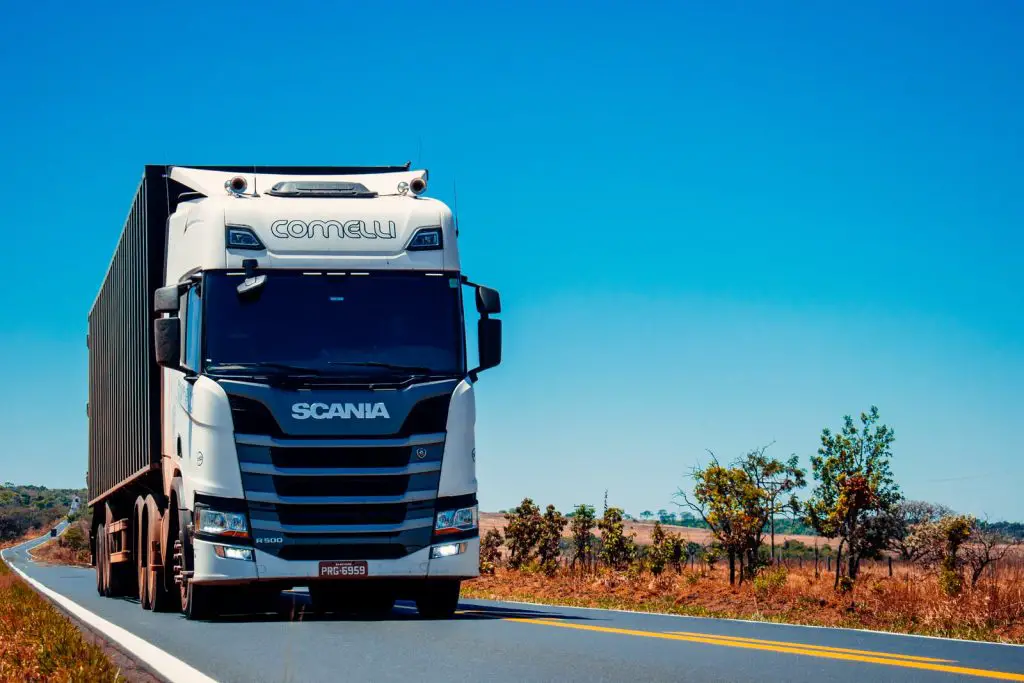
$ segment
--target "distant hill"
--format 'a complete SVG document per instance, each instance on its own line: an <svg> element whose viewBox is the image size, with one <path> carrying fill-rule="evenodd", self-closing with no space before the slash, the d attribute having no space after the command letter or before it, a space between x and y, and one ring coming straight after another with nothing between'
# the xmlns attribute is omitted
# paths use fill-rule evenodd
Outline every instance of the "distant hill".
<svg viewBox="0 0 1024 683"><path fill-rule="evenodd" d="M34 529L41 529L67 514L80 511L85 504L86 489L50 489L41 486L21 485L5 482L0 487L0 542L16 539Z"/></svg>

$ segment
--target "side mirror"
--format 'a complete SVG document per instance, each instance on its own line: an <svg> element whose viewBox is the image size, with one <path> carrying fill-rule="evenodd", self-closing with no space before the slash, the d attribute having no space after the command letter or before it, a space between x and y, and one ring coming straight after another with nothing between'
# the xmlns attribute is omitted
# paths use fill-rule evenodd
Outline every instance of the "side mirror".
<svg viewBox="0 0 1024 683"><path fill-rule="evenodd" d="M500 364L502 355L502 324L500 319L485 318L478 321L478 352L480 365L475 372L477 372L495 367Z"/></svg>
<svg viewBox="0 0 1024 683"><path fill-rule="evenodd" d="M176 314L179 312L181 291L178 285L172 285L156 289L154 295L154 313L158 315L163 313Z"/></svg>
<svg viewBox="0 0 1024 683"><path fill-rule="evenodd" d="M476 306L479 313L484 315L497 314L501 312L500 296L497 290L482 286L476 286Z"/></svg>
<svg viewBox="0 0 1024 683"><path fill-rule="evenodd" d="M181 323L179 318L173 317L171 318L159 318L154 321L154 340L156 361L158 365L164 368L175 370L181 370Z"/></svg>

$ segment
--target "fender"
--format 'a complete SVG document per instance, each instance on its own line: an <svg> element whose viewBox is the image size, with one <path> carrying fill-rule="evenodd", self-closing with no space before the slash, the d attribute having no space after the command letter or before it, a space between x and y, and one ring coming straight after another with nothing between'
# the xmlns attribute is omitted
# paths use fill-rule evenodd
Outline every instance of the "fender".
<svg viewBox="0 0 1024 683"><path fill-rule="evenodd" d="M474 388L468 380L464 380L457 385L452 394L446 426L446 436L438 494L439 497L458 496L477 492L477 480L475 468L475 431L476 413Z"/></svg>

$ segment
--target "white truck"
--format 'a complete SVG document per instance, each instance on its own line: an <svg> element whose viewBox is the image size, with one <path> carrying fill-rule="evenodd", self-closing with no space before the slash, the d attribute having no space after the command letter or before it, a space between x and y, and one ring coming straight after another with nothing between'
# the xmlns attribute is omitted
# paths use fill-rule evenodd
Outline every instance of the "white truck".
<svg viewBox="0 0 1024 683"><path fill-rule="evenodd" d="M448 617L456 610L461 580L478 575L479 557L474 394L478 373L501 363L500 295L463 275L457 247L458 228L447 205L425 196L428 174L405 167L216 167L146 166L121 238L89 317L89 504L93 511L91 540L100 595L137 595L143 609L182 611L191 619L208 618L237 607L251 610L286 589L307 586L314 609L389 611L397 598L414 600L422 616ZM478 367L468 367L463 299L476 301Z"/></svg>

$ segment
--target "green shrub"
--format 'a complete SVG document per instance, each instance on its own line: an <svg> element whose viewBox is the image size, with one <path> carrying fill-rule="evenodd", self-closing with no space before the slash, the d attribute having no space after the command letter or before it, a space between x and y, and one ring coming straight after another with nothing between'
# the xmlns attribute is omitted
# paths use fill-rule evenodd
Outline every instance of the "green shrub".
<svg viewBox="0 0 1024 683"><path fill-rule="evenodd" d="M550 576L557 572L561 546L561 534L567 523L565 516L558 512L553 505L548 505L542 520L541 532L538 545L541 569Z"/></svg>
<svg viewBox="0 0 1024 683"><path fill-rule="evenodd" d="M763 569L756 574L753 579L753 585L755 594L759 599L766 600L771 599L785 587L788 576L787 571L783 566Z"/></svg>
<svg viewBox="0 0 1024 683"><path fill-rule="evenodd" d="M521 504L505 515L507 523L505 534L505 540L509 550L508 567L512 569L520 569L532 562L537 553L537 547L543 532L543 519L538 508L530 498L524 498Z"/></svg>
<svg viewBox="0 0 1024 683"><path fill-rule="evenodd" d="M501 559L501 547L503 543L503 539L501 533L494 529L490 529L481 541L480 564L480 574L493 574Z"/></svg>
<svg viewBox="0 0 1024 683"><path fill-rule="evenodd" d="M598 526L602 533L602 545L600 553L602 561L611 568L621 570L628 568L636 553L635 543L632 535L626 536L624 531L623 512L620 508L612 507L606 509L603 517Z"/></svg>

